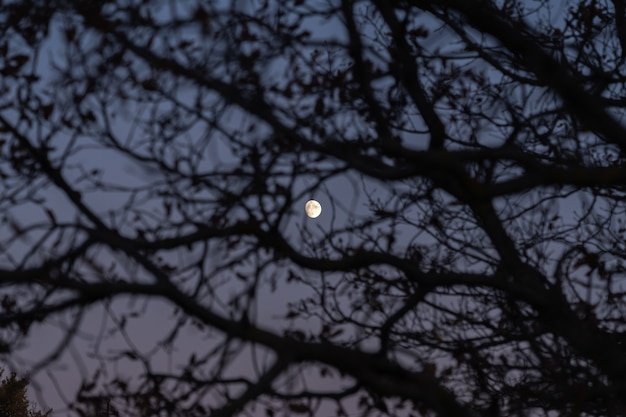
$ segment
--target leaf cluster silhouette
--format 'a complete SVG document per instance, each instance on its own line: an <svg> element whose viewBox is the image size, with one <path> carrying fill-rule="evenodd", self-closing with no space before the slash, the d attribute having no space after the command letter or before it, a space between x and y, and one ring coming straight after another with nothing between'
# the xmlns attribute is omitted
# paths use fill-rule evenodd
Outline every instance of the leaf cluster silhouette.
<svg viewBox="0 0 626 417"><path fill-rule="evenodd" d="M11 375L4 377L0 383L0 416L5 417L44 417L50 414L36 409L30 403L27 396L27 389L30 382L26 379L19 378L14 372ZM4 375L4 370L0 370L0 376Z"/></svg>

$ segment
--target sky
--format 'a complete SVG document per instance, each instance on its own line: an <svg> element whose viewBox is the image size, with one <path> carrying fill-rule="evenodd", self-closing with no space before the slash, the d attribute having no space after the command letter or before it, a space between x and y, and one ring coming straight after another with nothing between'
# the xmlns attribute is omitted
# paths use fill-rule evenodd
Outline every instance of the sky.
<svg viewBox="0 0 626 417"><path fill-rule="evenodd" d="M30 373L32 397L44 408L51 407L57 416L65 413L65 403L80 385L81 379L92 375L98 364L128 348L126 337L138 351L155 352L151 361L156 369L173 370L195 352L200 355L211 344L206 331L188 323L180 327L180 334L175 345L155 349L176 325L172 306L164 301L121 299L86 309L81 317L65 313L51 322L34 324L23 346L8 358L8 367ZM143 187L149 190L159 188L166 180L158 171L137 165L135 161L112 149L106 149L90 138L88 130L78 138L82 143L72 155L64 173L71 183L85 184L92 180L94 192L84 192L83 202L102 213L118 213L123 210L134 190ZM361 184L359 177L344 175L314 186L315 178L301 178L293 188L303 190L293 203L292 214L283 226L286 235L295 246L322 240L331 228L341 227L353 216L366 214L364 198L360 191ZM21 225L47 216L46 209L52 212L57 222L71 222L76 214L68 200L54 186L39 192L46 201L44 205L28 204L7 208ZM67 53L63 39L64 22L60 17L52 21L47 39L39 53L38 72L42 77L40 84L43 92L46 84L56 82L54 65L68 68L63 62ZM256 314L259 320L269 325L285 314L287 301L306 294L306 288L295 284L281 286L276 292L267 287L257 298ZM215 133L207 148L205 169L227 167L238 161L224 144L228 139ZM129 137L137 127L133 122L142 116L140 106L130 104L118 108L113 129L120 138ZM224 114L222 127L231 131L243 130L253 121L236 109L229 109ZM340 27L333 20L322 23L313 20L308 27L330 39L342 36ZM318 219L312 220L304 215L304 202L311 198L317 199L325 210ZM111 334L120 313L134 311L137 317L128 321L125 334ZM235 367L233 374L249 373L252 368L250 352L242 354ZM130 376L141 369L131 359L115 365L113 371ZM120 274L124 271L116 254L104 251L94 255L100 264L116 263ZM9 251L17 257L30 249L33 240L10 242ZM172 264L195 261L204 254L191 252L182 260L174 254L164 255L164 262ZM52 144L60 155L74 139L62 134L55 134ZM176 140L191 140L200 143L206 127L198 126L190 130L188 136ZM77 335L68 345L64 337L67 331L77 321L81 322ZM208 262L228 255L218 246L209 249ZM240 287L225 281L218 290L227 297ZM190 102L194 100L193 92L183 90L180 100ZM233 7L247 12L246 2L240 1ZM41 367L41 362L54 357L52 366ZM111 185L113 189L103 193L99 183ZM160 16L166 19L171 11L162 7ZM279 59L270 73L279 71L276 66L285 66ZM119 224L129 225L133 222L119 217ZM2 115L15 118L10 109ZM94 172L93 178L85 177L84 172ZM315 324L300 323L307 327Z"/></svg>
<svg viewBox="0 0 626 417"><path fill-rule="evenodd" d="M78 387L82 377L92 374L99 364L117 355L122 356L129 346L151 355L151 365L164 371L176 369L192 355L204 352L215 342L210 331L192 322L176 323L179 316L171 305L161 300L123 298L84 310L76 338L66 345L63 336L78 318L72 315L62 315L53 322L34 325L25 345L9 358L9 365L19 370L33 370L34 396L43 407L51 407L61 416L64 412L63 399ZM121 152L107 149L98 142L97 122L73 138L62 131L53 134L53 155L60 156L76 139L81 141L70 156L64 173L71 182L85 187L84 202L124 233L132 237L139 222L124 209L130 206L142 209L141 219L148 227L163 221L165 210L171 210L170 221L184 223L184 210L165 206L173 203L167 194L180 185L180 196L207 200L198 207L211 208L212 192L195 190L182 181L171 180L149 163L141 165ZM357 247L361 239L353 230L354 225L373 219L375 204L385 209L401 203L390 197L387 183L366 179L348 170L319 181L315 175L302 175L289 184L289 177L272 185L290 185L294 196L288 215L280 227L288 242L309 254L335 254L333 247L341 238ZM234 105L221 108L213 96L200 94L195 86L182 83L173 86L181 103L191 106L197 102L221 115L215 126L201 120L190 125L184 134L169 138L173 146L163 146L164 161L174 164L177 149L189 160L199 160L198 167L206 172L231 169L242 162L229 145L233 141L258 140L268 133L268 129ZM220 243L163 253L162 264L189 268L179 274L190 288L207 279L215 283L216 293L204 295L217 311L227 313L230 306L219 304L244 289L244 284L233 279L238 274L249 274L268 260L267 256L248 257L241 245L234 250ZM111 128L117 138L149 154L154 133L168 130L168 117L176 110L171 106L130 100L127 104L106 109L115 123ZM261 278L269 282L259 290L253 310L257 321L270 328L283 324L288 305L309 295L319 274L305 275L300 282L286 282L284 264L277 263L264 269ZM46 208L52 212L57 222L72 222L76 212L58 190L48 188L39 192L46 200L45 204L0 205L24 224L49 217ZM397 247L408 249L411 245L436 246L434 238L418 226L429 214L429 208L417 204L406 209L407 224L397 227L379 220L368 232L396 229ZM62 64L66 52L62 36L64 21L59 18L50 26L49 37L39 54L38 71L42 74L41 89L57 80L51 63ZM112 276L130 275L140 283L151 278L121 254L103 250L92 254L94 263L113 266L106 272ZM451 41L451 31L426 14L422 19L430 32L422 45L430 51L454 55L459 52L459 45ZM309 19L304 26L319 45L344 41L347 37L338 20ZM279 55L264 63L264 82L281 84L293 78L297 69ZM343 113L329 116L327 125L349 138L372 133L359 119ZM517 97L524 113L542 111L543 94L506 86L509 97ZM234 376L247 374L255 370L255 357L268 354L247 349L240 351L229 373ZM200 53L214 52L215 74L226 71L229 43L199 44ZM140 370L135 360L128 355L111 367L111 371L131 376ZM486 147L498 144L504 134L492 124L484 127L480 139ZM304 202L313 198L320 202L324 211L318 219L309 219L304 213ZM19 257L32 246L33 239L10 241L9 252ZM423 134L407 133L402 139L412 149L423 149L426 143ZM281 202L269 195L256 205L250 200L253 215L265 208L271 211ZM297 168L334 168L326 161L315 161L303 155ZM558 203L563 217L574 219L575 201L565 198ZM547 19L558 27L566 1L555 1L554 14ZM468 82L470 101L489 95L476 83ZM320 325L316 319L291 321L294 328L317 329ZM40 360L56 355L57 346L67 346L49 368L38 368ZM131 315L122 333L112 333L123 312ZM99 111L99 103L93 98L81 104L80 111ZM328 54L328 64L340 69L346 57ZM228 190L242 194L248 184L240 180L229 184ZM198 28L183 28L176 36L193 38L199 36ZM165 7L154 12L157 18L167 21L174 11ZM153 70L137 63L135 76L149 76ZM246 13L253 10L244 0L233 3L235 9ZM459 57L457 64L464 68L475 68L479 63ZM241 210L226 210L228 221L247 214ZM171 345L162 342L176 328L177 343ZM198 264L211 273L200 277L190 266ZM212 265L224 266L229 259L238 261L231 267L215 272ZM142 125L150 116L162 121L162 126ZM395 190L407 192L418 185L407 182ZM315 375L308 382L323 387L327 382ZM287 156L277 166L288 169L293 157ZM424 127L419 117L412 117L415 129L420 131ZM371 60L384 62L386 54L372 53ZM292 103L276 101L286 115ZM102 84L103 94L122 94ZM2 115L15 121L15 112L8 108ZM502 120L496 105L491 114L496 122ZM448 116L456 110L441 106L441 113ZM466 132L460 128L448 133L462 137ZM558 120L554 120L554 129L568 129ZM207 219L211 214L198 211L192 214ZM10 264L7 256L0 258L0 267ZM313 47L301 51L304 58L313 53ZM433 63L434 70L448 68L442 63ZM50 97L62 103L69 102L68 97ZM493 71L488 75L495 84L499 76ZM88 275L91 266L86 260L82 266ZM226 22L217 22L227 32L231 29ZM379 87L383 92L389 80L382 80ZM440 201L451 202L450 196L440 195ZM192 226L183 223L179 231L186 231ZM93 69L75 67L71 71L89 71ZM375 32L375 21L366 31ZM351 305L338 303L337 308L347 308ZM107 192L102 191L101 184L110 186ZM337 277L330 275L322 278L331 281ZM349 294L350 288L337 288ZM302 77L309 76L303 68Z"/></svg>

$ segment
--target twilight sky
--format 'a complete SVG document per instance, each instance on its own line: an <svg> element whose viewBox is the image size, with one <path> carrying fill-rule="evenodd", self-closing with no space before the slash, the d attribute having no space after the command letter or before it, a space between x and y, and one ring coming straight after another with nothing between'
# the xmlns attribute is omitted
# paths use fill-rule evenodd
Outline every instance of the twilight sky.
<svg viewBox="0 0 626 417"><path fill-rule="evenodd" d="M268 194L256 200L250 191L262 177L220 175L250 168L251 162L237 153L275 134L239 105L226 105L214 94L204 92L192 83L172 77L158 78L160 68L152 68L136 58L111 72L99 53L115 54L95 48L97 37L81 40L84 67L76 64L79 51L68 49L65 39L69 23L60 16L49 26L49 39L38 53L39 92L62 108L40 132L36 127L23 127L36 138L48 137L53 157L66 160L62 175L82 190L82 202L101 217L104 223L130 237L164 238L195 231L200 220L206 224L230 224L247 217L276 218L283 202L280 188L289 190L290 204L278 228L288 243L306 255L335 258L341 247L376 249L395 248L400 252L422 246L437 254L438 244L433 232L420 226L432 213L429 204L402 205L397 195L409 195L423 184L407 181L390 190L386 182L367 179L333 161L318 159L305 152L289 155L261 155L258 160L270 166L273 177ZM83 378L92 376L97 368L140 384L136 375L146 367L155 373L180 369L193 357L200 358L223 340L224 336L180 314L179 310L163 300L126 296L85 309L81 315L61 313L54 321L34 325L23 345L6 360L9 367L32 374L35 396L43 407L52 407L58 415L64 415L64 396L71 397ZM285 317L330 284L338 299L329 315L362 318L351 303L350 293L363 290L343 286L337 274L313 273L301 268L299 279L289 279L286 264L266 253L252 253L244 240L232 243L226 239L157 254L160 267L173 271L181 286L224 316L245 311L260 327L295 331L320 330L321 324L315 317L293 319ZM226 18L209 22L220 29L221 41L203 42L202 25L187 25L172 32L172 38L157 37L155 48L166 50L168 41L175 45L170 56L183 61L200 55L212 60L214 72L206 76L226 79L238 75L233 53L254 54L254 42L241 42L233 52L232 35L236 30ZM348 39L340 20L309 18L300 29L311 31L310 46L299 51L299 59L339 73L352 65L348 57L331 50ZM77 211L60 190L32 182L44 204L0 202L0 208L22 227L52 221L67 225L77 219ZM86 281L126 278L139 284L154 278L122 252L100 248L79 260ZM459 67L469 70L486 65L465 57L451 30L426 13L419 17L430 31L422 45L426 50L452 56ZM272 51L272 43L263 52L267 57L249 64L259 70L264 84L282 87L295 79L311 78L311 71ZM354 111L326 115L321 124L344 141L377 135L374 129ZM223 375L234 378L257 375L270 354L265 350L236 344ZM485 148L502 142L503 131L497 128L504 119L498 107L480 109L491 118L481 126L459 123L448 126L450 136L463 137L471 131L480 133L476 140ZM36 230L24 239L0 240L6 251L0 255L0 267L37 264L37 254L27 255L44 233ZM84 85L61 86L58 71L81 75L102 71L97 94L74 105ZM503 85L510 97L519 103L522 114L548 110L544 93ZM411 150L426 149L425 123L415 114L407 115L412 129L398 137ZM267 94L283 119L317 103L306 97L296 105L269 90ZM171 2L152 13L158 22L176 25L176 18L188 15L187 2ZM473 106L491 93L476 82L458 86L467 105ZM214 3L254 17L258 3L242 1ZM324 378L308 369L307 386L321 389L339 382L331 376ZM375 40L365 38L372 63L382 65L388 57ZM171 173L172 168L197 176L215 187L202 189ZM318 219L308 219L303 204L312 197L320 202L324 210ZM553 204L565 219L573 218L574 199L561 198ZM382 77L376 84L381 101L392 100L392 79ZM60 249L71 242L71 236L45 237L46 250ZM64 129L64 114L97 121ZM455 214L452 196L436 191L433 199ZM296 372L280 381L296 391L306 384ZM120 82L117 90L111 79L134 79L147 90L139 93ZM214 209L218 194L232 196L232 207ZM402 211L404 224L385 219L385 209ZM15 108L0 109L2 117L19 124ZM264 283L250 296L246 280L251 276ZM366 242L366 234L385 236L391 230L395 239ZM26 193L16 184L0 184L7 192ZM442 105L438 110L444 118L452 117L456 110ZM561 2L549 20L555 25L566 2ZM486 75L494 85L505 77L493 70ZM373 20L362 29L364 34L375 34L377 22ZM315 138L312 126L295 126L296 130ZM463 228L463 212L449 222ZM174 93L160 103L159 88ZM557 134L569 126L557 122L551 132ZM428 70L436 72L448 65L441 60ZM254 301L243 308L236 303L251 296ZM327 3L321 0L308 2L312 9ZM53 366L42 368L38 364L53 358ZM373 347L371 338L363 337L362 346ZM354 332L346 326L338 341ZM371 317L373 322L382 322L382 313ZM336 410L325 407L322 412L332 416ZM139 364L135 352L148 359ZM3 224L0 233L9 233L9 226ZM476 41L493 42L476 34ZM427 319L415 326L432 326ZM319 106L332 106L331 97ZM76 336L69 341L63 337L69 332ZM138 152L134 159L127 150ZM210 290L201 284L211 282Z"/></svg>

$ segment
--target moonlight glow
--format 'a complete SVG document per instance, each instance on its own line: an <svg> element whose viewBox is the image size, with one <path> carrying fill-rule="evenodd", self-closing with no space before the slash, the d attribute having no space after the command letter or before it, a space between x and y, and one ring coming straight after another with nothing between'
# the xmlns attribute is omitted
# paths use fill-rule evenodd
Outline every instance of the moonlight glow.
<svg viewBox="0 0 626 417"><path fill-rule="evenodd" d="M320 215L322 210L321 206L319 202L315 200L309 200L305 205L305 210L308 217L312 218L316 218Z"/></svg>

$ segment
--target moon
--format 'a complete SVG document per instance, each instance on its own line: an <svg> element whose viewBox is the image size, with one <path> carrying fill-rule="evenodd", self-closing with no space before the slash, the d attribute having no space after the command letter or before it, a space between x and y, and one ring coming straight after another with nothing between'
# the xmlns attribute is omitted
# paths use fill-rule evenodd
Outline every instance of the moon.
<svg viewBox="0 0 626 417"><path fill-rule="evenodd" d="M319 202L315 200L310 200L306 202L305 207L305 211L307 216L311 218L316 218L320 215L322 210L321 206Z"/></svg>

